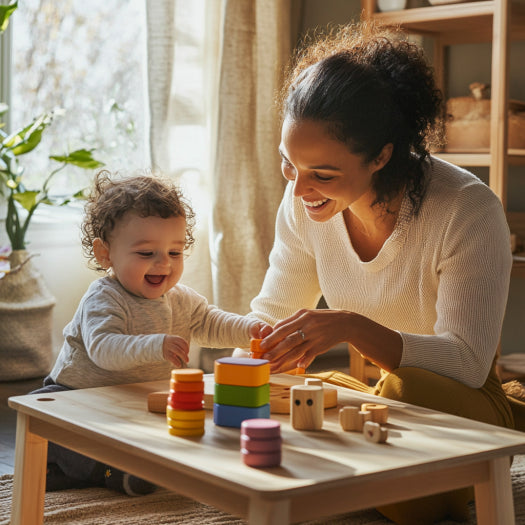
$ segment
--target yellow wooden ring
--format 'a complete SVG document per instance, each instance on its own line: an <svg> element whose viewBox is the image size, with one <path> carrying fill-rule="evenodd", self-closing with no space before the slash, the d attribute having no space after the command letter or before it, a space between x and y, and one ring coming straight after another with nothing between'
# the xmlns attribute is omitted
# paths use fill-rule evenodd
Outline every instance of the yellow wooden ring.
<svg viewBox="0 0 525 525"><path fill-rule="evenodd" d="M174 409L168 406L166 409L166 416L169 418L179 420L205 420L206 410L180 410Z"/></svg>
<svg viewBox="0 0 525 525"><path fill-rule="evenodd" d="M204 428L204 420L200 421L192 420L180 420L169 418L167 418L167 422L168 426L179 429L189 429Z"/></svg>
<svg viewBox="0 0 525 525"><path fill-rule="evenodd" d="M184 436L202 436L204 433L204 427L198 428L200 429L185 429L169 427L168 425L168 431L170 435L183 437Z"/></svg>

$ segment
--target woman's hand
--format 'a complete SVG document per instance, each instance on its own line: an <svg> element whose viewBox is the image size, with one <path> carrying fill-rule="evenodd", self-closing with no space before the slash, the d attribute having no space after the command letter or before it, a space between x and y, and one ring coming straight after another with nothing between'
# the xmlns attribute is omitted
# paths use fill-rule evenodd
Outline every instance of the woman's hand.
<svg viewBox="0 0 525 525"><path fill-rule="evenodd" d="M290 317L279 322L273 328L273 332L265 337L259 347L267 352L262 357L269 360L272 373L285 372L297 367L306 369L312 363L316 356L326 352L339 343L348 340L347 335L349 320L349 313L340 310L317 309L319 310L300 310Z"/></svg>
<svg viewBox="0 0 525 525"><path fill-rule="evenodd" d="M177 368L182 368L189 360L189 345L187 341L181 337L172 335L165 335L163 343L163 355L164 359L172 363Z"/></svg>

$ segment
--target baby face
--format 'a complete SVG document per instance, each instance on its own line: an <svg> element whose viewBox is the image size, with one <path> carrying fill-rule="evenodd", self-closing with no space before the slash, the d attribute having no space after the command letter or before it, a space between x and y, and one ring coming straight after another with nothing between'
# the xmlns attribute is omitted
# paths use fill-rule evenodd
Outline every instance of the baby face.
<svg viewBox="0 0 525 525"><path fill-rule="evenodd" d="M162 218L157 216L141 217L132 212L127 212L114 228L106 245L108 257L106 266L111 268L114 276L126 290L137 296L152 299L159 298L177 283L181 277L183 272L186 222L184 217L176 217Z"/></svg>

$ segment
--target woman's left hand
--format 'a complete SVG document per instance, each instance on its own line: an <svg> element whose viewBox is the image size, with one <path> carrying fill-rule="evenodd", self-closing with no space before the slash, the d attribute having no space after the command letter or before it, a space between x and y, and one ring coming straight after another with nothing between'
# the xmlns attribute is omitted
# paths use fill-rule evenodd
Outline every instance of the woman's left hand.
<svg viewBox="0 0 525 525"><path fill-rule="evenodd" d="M269 360L272 373L286 372L298 367L306 369L312 363L316 356L326 352L339 343L347 340L345 334L349 320L348 312L337 310L320 309L316 310L306 310L302 309L288 318L281 321L274 326L272 333L264 338L260 345L261 350L265 350L264 358Z"/></svg>

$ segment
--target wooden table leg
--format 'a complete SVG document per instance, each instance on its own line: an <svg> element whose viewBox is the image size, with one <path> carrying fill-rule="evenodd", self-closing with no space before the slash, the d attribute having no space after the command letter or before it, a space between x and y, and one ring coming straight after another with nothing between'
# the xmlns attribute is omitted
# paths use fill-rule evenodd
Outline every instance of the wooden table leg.
<svg viewBox="0 0 525 525"><path fill-rule="evenodd" d="M475 485L476 514L478 525L515 525L515 519L510 468L510 457L501 457L488 462L490 475L488 481Z"/></svg>
<svg viewBox="0 0 525 525"><path fill-rule="evenodd" d="M13 488L11 519L11 525L43 525L45 492L47 457L47 440L29 432L29 425L30 417L18 412L17 419L15 454L15 466Z"/></svg>
<svg viewBox="0 0 525 525"><path fill-rule="evenodd" d="M249 525L288 525L290 522L290 500L282 500L272 501L254 497L250 501L248 521Z"/></svg>

